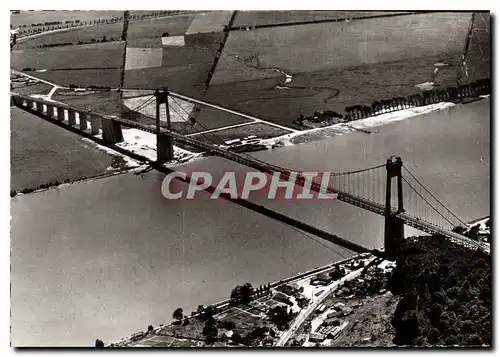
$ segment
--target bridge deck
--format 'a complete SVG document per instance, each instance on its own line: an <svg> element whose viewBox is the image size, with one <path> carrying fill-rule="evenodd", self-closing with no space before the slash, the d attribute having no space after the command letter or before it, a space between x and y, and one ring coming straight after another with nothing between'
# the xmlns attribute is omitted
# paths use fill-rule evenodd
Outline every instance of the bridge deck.
<svg viewBox="0 0 500 357"><path fill-rule="evenodd" d="M261 172L271 175L277 172L284 177L290 178L292 173L290 170L261 161L248 155L242 155L220 147L193 139L164 128L160 128L160 135L167 135L172 137L175 141L213 154L252 168ZM398 213L396 208L392 208L391 214L397 214L400 219L406 224L417 229L430 234L438 234L444 236L457 243L474 249L477 248L485 250L489 253L489 249L486 245L472 240L459 234L446 230L431 223L424 221L405 213ZM328 186L327 193L337 194L338 200L367 210L382 216L386 215L385 206L367 199L340 190L334 187ZM157 134L155 126L139 123L126 119L109 115L98 115L105 120L112 120L118 122L127 127L134 128L154 134ZM10 93L11 95L20 99L38 102L48 105L59 107L80 112L83 109L70 106L17 94ZM295 182L298 186L304 186L305 180L303 176L297 175ZM316 192L320 192L321 185L314 181L311 185L311 189ZM26 109L25 105L21 105L21 108Z"/></svg>

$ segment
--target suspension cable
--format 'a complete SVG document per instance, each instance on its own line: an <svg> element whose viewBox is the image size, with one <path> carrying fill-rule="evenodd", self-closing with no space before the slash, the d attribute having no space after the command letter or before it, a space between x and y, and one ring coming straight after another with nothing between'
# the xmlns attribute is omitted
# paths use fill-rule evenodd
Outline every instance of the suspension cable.
<svg viewBox="0 0 500 357"><path fill-rule="evenodd" d="M455 218L461 223L465 226L468 225L464 222L457 216L448 208L434 195L422 184L410 170L403 165L403 166L405 169L416 182L433 198L445 209Z"/></svg>
<svg viewBox="0 0 500 357"><path fill-rule="evenodd" d="M402 179L402 180L406 182L421 199L425 202L434 210L444 219L454 227L455 227L455 224L442 214L431 204L411 185L403 176Z"/></svg>

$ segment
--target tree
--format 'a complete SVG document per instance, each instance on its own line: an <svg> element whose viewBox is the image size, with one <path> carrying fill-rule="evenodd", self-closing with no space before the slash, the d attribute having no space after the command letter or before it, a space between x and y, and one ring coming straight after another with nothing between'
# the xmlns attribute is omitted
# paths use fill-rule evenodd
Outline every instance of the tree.
<svg viewBox="0 0 500 357"><path fill-rule="evenodd" d="M179 321L183 319L183 309L181 308L177 308L173 313L173 318Z"/></svg>
<svg viewBox="0 0 500 357"><path fill-rule="evenodd" d="M213 319L213 317L217 312L217 311L216 307L210 305L206 307L203 314L203 320L208 321Z"/></svg>
<svg viewBox="0 0 500 357"><path fill-rule="evenodd" d="M488 219L485 223L486 227L490 228L491 226L491 219Z"/></svg>
<svg viewBox="0 0 500 357"><path fill-rule="evenodd" d="M103 43L108 41L106 36L103 36L101 42L103 42Z"/></svg>
<svg viewBox="0 0 500 357"><path fill-rule="evenodd" d="M216 326L215 325L215 320L213 318L206 320L202 333L206 338L205 341L208 345L213 343L217 340L218 330Z"/></svg>
<svg viewBox="0 0 500 357"><path fill-rule="evenodd" d="M98 348L104 348L104 342L102 340L98 339L96 339L95 343L95 347Z"/></svg>
<svg viewBox="0 0 500 357"><path fill-rule="evenodd" d="M237 286L232 290L230 298L232 304L235 305L242 303L245 304L249 303L251 300L254 290L251 284L250 283L246 283L242 286Z"/></svg>
<svg viewBox="0 0 500 357"><path fill-rule="evenodd" d="M148 332L152 332L154 329L152 325L149 325L147 330Z"/></svg>
<svg viewBox="0 0 500 357"><path fill-rule="evenodd" d="M292 318L291 314L288 313L288 311L287 307L283 306L276 306L268 312L268 315L273 323L277 325L278 327L282 328L286 327L288 323L291 319Z"/></svg>

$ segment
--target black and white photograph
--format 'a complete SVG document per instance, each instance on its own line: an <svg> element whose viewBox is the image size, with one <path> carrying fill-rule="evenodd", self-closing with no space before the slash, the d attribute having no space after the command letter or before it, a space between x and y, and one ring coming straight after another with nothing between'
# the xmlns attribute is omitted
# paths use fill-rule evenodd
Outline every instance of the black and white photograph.
<svg viewBox="0 0 500 357"><path fill-rule="evenodd" d="M10 179L10 331L10 347L122 348L209 349L303 349L457 348L492 349L492 260L490 256L493 184L491 169L493 15L489 9L435 10L231 10L177 9L182 3L156 3L157 10L122 9L130 4L114 2L99 10L54 10L40 9L10 10L10 131ZM66 2L66 9L86 5Z"/></svg>

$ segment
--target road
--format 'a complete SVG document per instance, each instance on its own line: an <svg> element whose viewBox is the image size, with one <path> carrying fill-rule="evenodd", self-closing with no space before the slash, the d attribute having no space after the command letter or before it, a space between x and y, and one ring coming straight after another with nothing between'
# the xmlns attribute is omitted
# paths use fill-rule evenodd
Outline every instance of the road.
<svg viewBox="0 0 500 357"><path fill-rule="evenodd" d="M276 347L283 347L287 342L295 331L300 327L309 316L322 302L328 296L339 287L342 283L346 281L351 280L359 276L362 272L364 268L361 268L357 270L350 273L343 278L328 286L326 290L314 301L305 309L301 311L293 323L287 331L285 331L276 344Z"/></svg>

